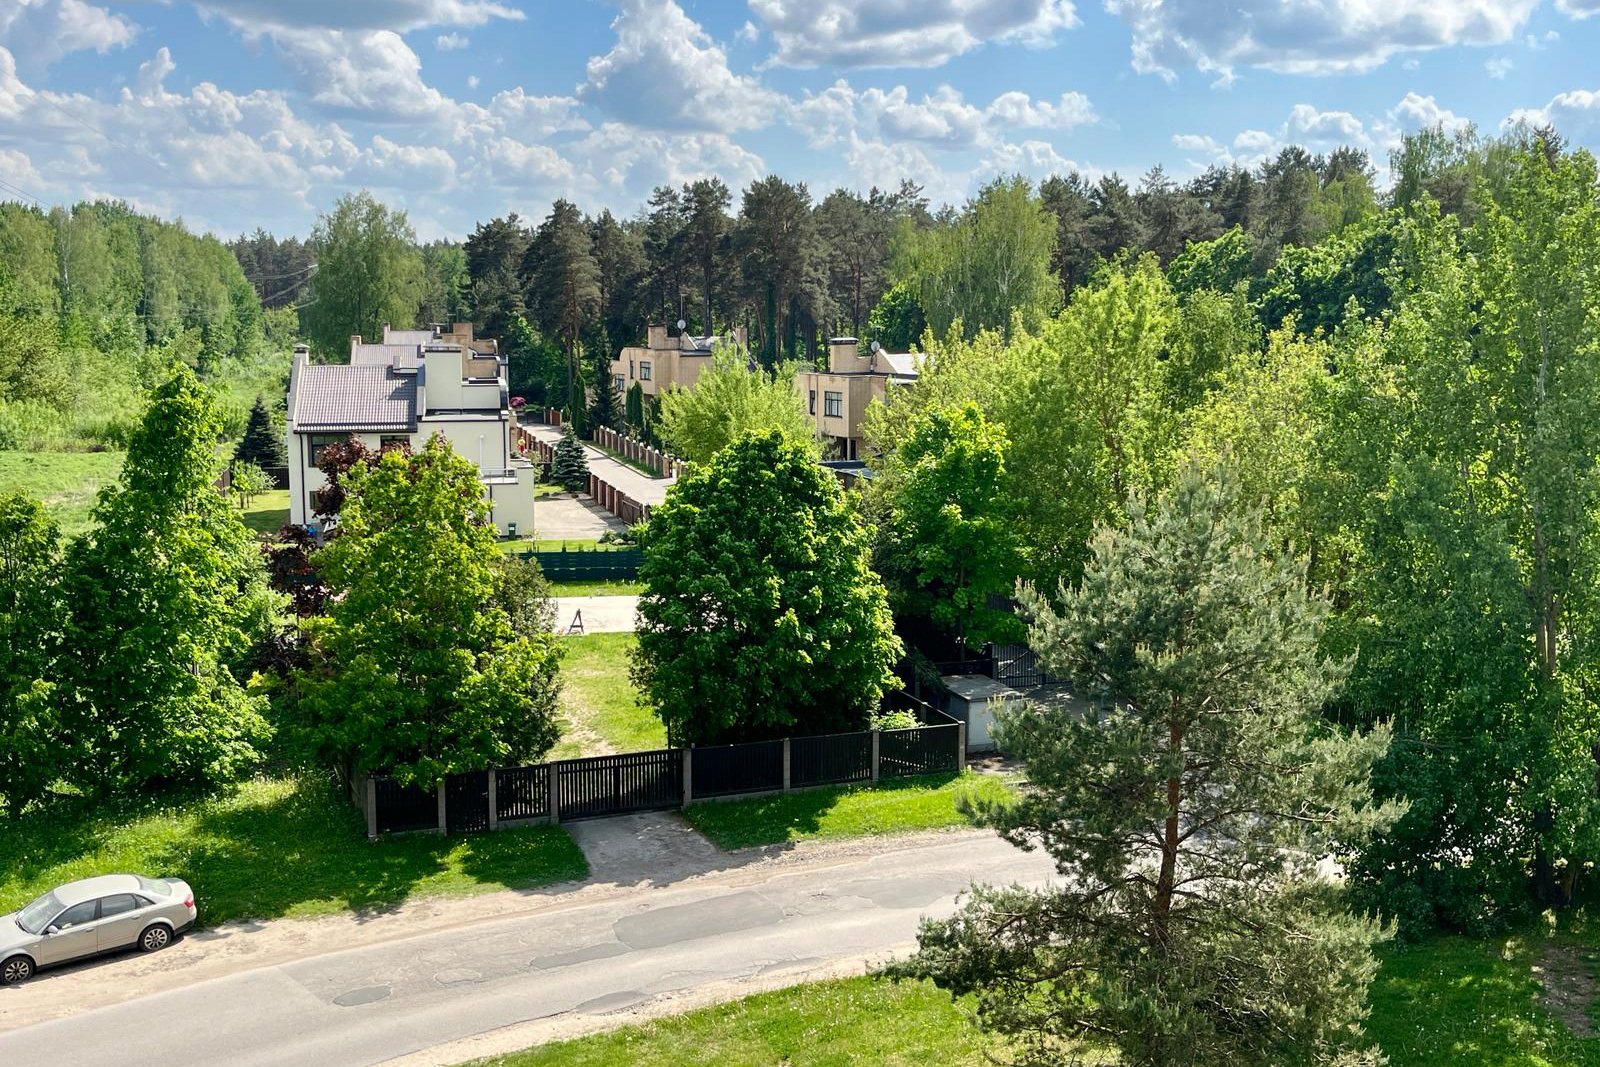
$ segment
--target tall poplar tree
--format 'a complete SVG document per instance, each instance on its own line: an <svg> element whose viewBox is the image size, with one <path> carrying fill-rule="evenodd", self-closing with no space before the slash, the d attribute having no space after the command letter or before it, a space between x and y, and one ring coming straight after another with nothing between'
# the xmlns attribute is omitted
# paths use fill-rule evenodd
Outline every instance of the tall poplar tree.
<svg viewBox="0 0 1600 1067"><path fill-rule="evenodd" d="M311 298L304 311L307 336L314 349L322 358L340 362L348 353L350 336L358 334L369 340L380 336L385 322L399 328L412 328L424 293L423 263L415 243L415 236L404 211L389 209L365 191L340 197L330 212L319 216L311 238L318 265L310 283Z"/></svg>

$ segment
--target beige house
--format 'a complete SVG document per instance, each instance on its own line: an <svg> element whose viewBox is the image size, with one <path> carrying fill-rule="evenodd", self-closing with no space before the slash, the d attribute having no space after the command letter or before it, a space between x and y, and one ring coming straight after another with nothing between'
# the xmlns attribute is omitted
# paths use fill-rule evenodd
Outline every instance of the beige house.
<svg viewBox="0 0 1600 1067"><path fill-rule="evenodd" d="M297 350L291 372L287 405L291 523L314 524L313 494L327 482L317 463L324 448L355 436L371 449L404 442L418 450L435 434L442 434L458 454L477 464L496 529L503 534L533 531L533 494L538 468L516 454L517 426L509 404L507 369L493 340L473 338L470 322L423 330L394 330L385 325L382 341L366 342L359 335L351 338L348 364L313 364L306 353Z"/></svg>
<svg viewBox="0 0 1600 1067"><path fill-rule="evenodd" d="M737 328L730 334L698 337L687 334L669 337L667 325L656 324L647 326L647 338L644 346L624 347L611 363L612 381L618 392L625 395L637 383L645 397L659 396L673 386L692 388L703 371L710 366L715 349L727 345L744 345L744 328Z"/></svg>
<svg viewBox="0 0 1600 1067"><path fill-rule="evenodd" d="M864 459L861 425L867 406L875 398L882 400L890 389L916 381L923 357L922 353L893 353L882 351L876 341L863 353L856 338L838 337L829 340L828 370L801 371L796 376L796 385L821 441L840 460Z"/></svg>

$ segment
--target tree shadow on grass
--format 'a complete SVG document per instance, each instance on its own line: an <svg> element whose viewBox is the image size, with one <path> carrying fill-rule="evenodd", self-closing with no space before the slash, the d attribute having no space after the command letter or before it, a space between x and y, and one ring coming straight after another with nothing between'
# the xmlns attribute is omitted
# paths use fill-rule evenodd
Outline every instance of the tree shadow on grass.
<svg viewBox="0 0 1600 1067"><path fill-rule="evenodd" d="M696 804L687 814L688 822L722 848L737 849L764 846L791 847L797 839L827 836L829 818L845 800L865 791L887 802L886 821L857 828L859 833L870 834L925 828L914 820L903 827L895 826L893 809L897 794L924 794L951 784L964 777L958 772L943 772L847 786L829 786L769 796ZM835 836L855 836L847 831Z"/></svg>

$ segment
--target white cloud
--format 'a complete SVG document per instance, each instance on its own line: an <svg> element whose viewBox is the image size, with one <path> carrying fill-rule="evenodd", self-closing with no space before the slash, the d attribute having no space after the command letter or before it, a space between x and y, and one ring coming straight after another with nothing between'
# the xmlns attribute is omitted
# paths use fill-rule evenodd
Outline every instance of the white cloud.
<svg viewBox="0 0 1600 1067"><path fill-rule="evenodd" d="M1600 0L1557 0L1557 8L1564 13L1579 19L1587 18L1600 13Z"/></svg>
<svg viewBox="0 0 1600 1067"><path fill-rule="evenodd" d="M1521 124L1533 127L1552 125L1564 136L1576 142L1593 146L1600 142L1600 90L1575 89L1558 94L1542 108L1526 108L1514 110L1503 125L1509 127Z"/></svg>
<svg viewBox="0 0 1600 1067"><path fill-rule="evenodd" d="M1063 157L1047 141L1027 140L1020 143L1002 143L986 154L973 176L974 180L981 181L989 178L1020 174L1036 182L1053 175L1063 175L1076 172L1096 181L1100 171L1096 168L1088 167Z"/></svg>
<svg viewBox="0 0 1600 1067"><path fill-rule="evenodd" d="M1514 61L1509 57L1496 57L1485 61L1485 69L1489 77L1498 80L1504 79L1509 72L1514 68Z"/></svg>
<svg viewBox="0 0 1600 1067"><path fill-rule="evenodd" d="M480 83L480 79L478 75L474 74L467 77L467 84L469 88L477 88Z"/></svg>
<svg viewBox="0 0 1600 1067"><path fill-rule="evenodd" d="M736 39L742 42L754 42L760 37L760 29L751 20L746 20L739 30L736 33Z"/></svg>
<svg viewBox="0 0 1600 1067"><path fill-rule="evenodd" d="M403 32L427 26L478 26L495 19L523 20L526 15L514 6L483 0L195 0L201 10L221 15L241 28L267 29L304 28L347 30L387 30Z"/></svg>
<svg viewBox="0 0 1600 1067"><path fill-rule="evenodd" d="M1411 133L1426 127L1443 126L1447 132L1458 132L1470 126L1470 121L1439 105L1433 95L1423 96L1413 91L1408 93L1389 113L1389 118L1401 133Z"/></svg>
<svg viewBox="0 0 1600 1067"><path fill-rule="evenodd" d="M794 67L891 67L940 65L989 41L1040 46L1051 44L1059 31L1079 24L1070 0L776 0L751 0L751 9L771 33L777 49L769 62Z"/></svg>
<svg viewBox="0 0 1600 1067"><path fill-rule="evenodd" d="M1396 53L1459 45L1499 45L1514 38L1540 0L1241 0L1221 6L1213 0L1106 0L1107 9L1125 20L1132 29L1133 66L1141 72L1174 76L1179 69L1191 67L1230 80L1238 68L1257 67L1291 75L1370 71Z"/></svg>
<svg viewBox="0 0 1600 1067"><path fill-rule="evenodd" d="M438 35L435 39L435 46L438 51L462 50L470 46L470 38L458 32L452 32L447 34Z"/></svg>
<svg viewBox="0 0 1600 1067"><path fill-rule="evenodd" d="M842 79L818 93L808 93L789 108L789 123L805 132L812 145L822 147L837 144L855 136L865 143L909 141L954 149L982 147L999 143L1000 128L1066 129L1098 119L1088 98L1079 92L1064 92L1057 101L1036 101L1019 91L1004 92L984 108L968 102L959 91L946 84L914 101L904 85L885 90L873 87L858 91Z"/></svg>
<svg viewBox="0 0 1600 1067"><path fill-rule="evenodd" d="M28 70L41 71L65 56L79 51L92 50L100 54L129 45L137 36L138 27L129 19L80 0L7 0L0 4L0 38Z"/></svg>
<svg viewBox="0 0 1600 1067"><path fill-rule="evenodd" d="M421 79L421 60L399 35L394 31L279 29L270 34L309 100L325 110L378 122L410 122L447 117L454 103Z"/></svg>
<svg viewBox="0 0 1600 1067"><path fill-rule="evenodd" d="M607 123L570 147L570 152L585 163L585 171L601 184L599 188L585 188L583 198L591 203L596 196L632 209L658 184L679 184L718 175L736 190L765 174L766 167L762 159L723 134L705 134L687 138L640 130L618 123Z"/></svg>
<svg viewBox="0 0 1600 1067"><path fill-rule="evenodd" d="M724 50L672 0L622 0L621 12L612 24L618 40L606 54L588 59L586 81L577 89L580 98L627 122L664 130L696 130L730 132L769 125L781 98L753 78L732 73Z"/></svg>

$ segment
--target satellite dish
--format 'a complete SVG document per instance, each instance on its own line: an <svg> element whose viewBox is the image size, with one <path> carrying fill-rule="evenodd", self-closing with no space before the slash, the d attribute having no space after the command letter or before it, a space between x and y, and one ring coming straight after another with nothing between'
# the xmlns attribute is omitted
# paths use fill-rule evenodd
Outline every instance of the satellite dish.
<svg viewBox="0 0 1600 1067"><path fill-rule="evenodd" d="M875 354L880 351L881 347L880 342L875 340L870 343L870 351Z"/></svg>
<svg viewBox="0 0 1600 1067"><path fill-rule="evenodd" d="M681 318L676 322L676 328L680 331L684 330L686 326L686 321Z"/></svg>

